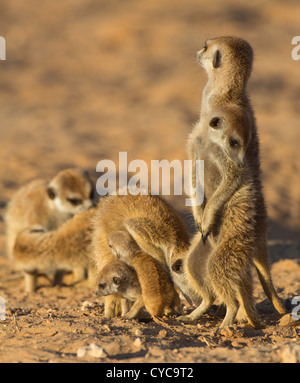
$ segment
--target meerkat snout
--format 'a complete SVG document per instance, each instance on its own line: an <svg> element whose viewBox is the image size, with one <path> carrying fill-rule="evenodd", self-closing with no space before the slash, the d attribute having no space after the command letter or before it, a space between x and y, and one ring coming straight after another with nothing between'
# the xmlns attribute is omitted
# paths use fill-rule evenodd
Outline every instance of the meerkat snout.
<svg viewBox="0 0 300 383"><path fill-rule="evenodd" d="M212 66L215 70L221 66L221 60L222 54L221 56L221 51L214 46L210 49L210 40L206 41L203 48L196 53L196 57L197 61L204 69L208 69Z"/></svg>

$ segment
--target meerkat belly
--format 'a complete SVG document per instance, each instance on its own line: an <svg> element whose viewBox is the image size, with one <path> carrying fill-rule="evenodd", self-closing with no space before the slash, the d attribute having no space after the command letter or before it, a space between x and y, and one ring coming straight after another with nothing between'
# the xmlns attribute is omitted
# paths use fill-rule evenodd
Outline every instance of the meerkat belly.
<svg viewBox="0 0 300 383"><path fill-rule="evenodd" d="M221 183L222 179L222 175L217 165L212 161L208 159L209 160L204 160L204 191L205 199L206 201L210 199L214 193Z"/></svg>

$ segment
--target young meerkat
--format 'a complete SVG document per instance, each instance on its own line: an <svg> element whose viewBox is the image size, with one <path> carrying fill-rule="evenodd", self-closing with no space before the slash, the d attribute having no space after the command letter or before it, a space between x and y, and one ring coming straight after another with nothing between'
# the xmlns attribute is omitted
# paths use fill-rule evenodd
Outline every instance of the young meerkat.
<svg viewBox="0 0 300 383"><path fill-rule="evenodd" d="M124 319L133 319L138 317L140 312L144 306L141 287L138 278L136 271L126 263L122 261L116 261L108 264L102 269L97 278L96 285L97 283L96 295L103 296L114 295L118 295L122 298L134 303L128 312L124 315Z"/></svg>
<svg viewBox="0 0 300 383"><path fill-rule="evenodd" d="M168 273L164 270L156 260L151 256L142 251L129 233L125 231L119 231L112 234L109 239L109 246L116 257L122 261L126 262L129 266L133 267L137 274L137 277L141 287L141 291L142 301L135 307L134 314L137 315L137 308L143 304L152 317L160 317L172 314L174 310L178 313L182 313L180 300Z"/></svg>
<svg viewBox="0 0 300 383"><path fill-rule="evenodd" d="M240 171L232 163L230 171L226 166L220 168L207 152L204 141L203 129L211 131L207 144L213 143L213 150L222 151L225 147L221 141L214 142L212 132L218 136L218 127L209 126L201 120L209 118L213 112L225 107L240 108L240 114L244 114L244 122L233 124L234 128L245 125L249 130L248 136L250 140L247 146L244 159L247 164L247 172L243 171L244 176L241 185L250 185L255 191L255 219L253 223L255 227L255 243L252 247L252 258L265 293L279 313L286 313L285 309L277 294L272 281L269 263L269 254L267 244L267 213L262 188L259 149L259 143L254 114L248 98L246 87L252 70L253 52L251 46L245 41L236 37L220 37L206 41L203 49L198 52L197 57L198 61L206 70L208 77L208 81L203 91L202 103L199 122L195 127L188 141L188 149L189 157L193 163L193 178L196 173L195 160L206 159L205 168L205 180L204 203L200 206L193 206L193 214L197 226L203 234L204 242L208 236L217 232L214 226L218 220L224 221L220 207L226 203L226 199L234 198L232 193L238 186L238 182L242 180L234 175ZM240 145L242 141L234 138L232 150L242 153ZM227 183L227 191L222 198L220 191L224 192ZM225 157L231 159L230 155L224 150ZM234 149L236 141L240 142ZM226 165L231 163L225 160ZM214 125L213 120L210 125Z"/></svg>
<svg viewBox="0 0 300 383"><path fill-rule="evenodd" d="M20 232L17 236L13 252L14 260L18 268L24 271L25 283L25 292L32 292L36 289L37 283L37 278L39 273L50 273L59 270L64 271L72 271L74 275L74 284L85 278L85 271L88 270L88 283L92 287L95 281L94 276L90 253L90 248L92 233L92 229L91 220L95 212L95 207L91 209L78 213L55 230L45 232L38 229L26 229Z"/></svg>
<svg viewBox="0 0 300 383"><path fill-rule="evenodd" d="M40 179L32 181L19 189L15 194L10 201L5 215L7 246L8 257L12 258L15 241L17 234L25 229L37 228L48 231L56 229L64 222L69 219L75 214L90 208L93 204L93 197L94 189L87 172L74 168L60 171L50 182Z"/></svg>
<svg viewBox="0 0 300 383"><path fill-rule="evenodd" d="M116 195L110 195L101 199L97 207L93 222L92 250L95 267L98 273L109 263L115 261L116 257L112 252L109 246L109 239L114 232L121 231L128 231L143 252L151 256L159 262L160 266L170 273L173 280L176 285L184 278L182 270L182 259L189 247L189 235L185 224L170 204L169 204L160 197L155 195L135 195L131 194L123 195L118 194ZM117 309L121 305L116 303L121 301L119 296L111 295L105 298L105 316L110 318L120 314ZM173 272L173 267L177 272Z"/></svg>

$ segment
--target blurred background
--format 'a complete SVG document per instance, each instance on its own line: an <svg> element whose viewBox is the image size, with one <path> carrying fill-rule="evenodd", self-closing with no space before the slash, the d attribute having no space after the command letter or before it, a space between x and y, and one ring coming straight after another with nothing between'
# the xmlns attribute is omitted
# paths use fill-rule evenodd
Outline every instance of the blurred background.
<svg viewBox="0 0 300 383"><path fill-rule="evenodd" d="M0 249L4 251L4 231L3 216L6 204L14 191L26 182L36 177L52 178L62 168L78 166L89 170L95 182L100 175L96 173L96 164L103 159L111 159L118 165L119 152L128 151L128 161L140 158L149 164L152 159L182 160L187 159L185 147L187 137L198 117L206 75L195 59L195 55L207 38L222 35L235 35L246 39L253 47L255 54L254 68L249 84L249 95L255 111L261 145L261 157L264 187L270 220L270 239L293 240L300 237L300 148L300 62L292 59L292 38L300 34L300 3L296 0L252 1L248 3L228 0L168 0L66 0L62 1L44 0L13 0L0 3L0 35L6 39L6 61L0 61L0 186ZM166 198L189 220L190 209L185 206L185 196L171 196Z"/></svg>

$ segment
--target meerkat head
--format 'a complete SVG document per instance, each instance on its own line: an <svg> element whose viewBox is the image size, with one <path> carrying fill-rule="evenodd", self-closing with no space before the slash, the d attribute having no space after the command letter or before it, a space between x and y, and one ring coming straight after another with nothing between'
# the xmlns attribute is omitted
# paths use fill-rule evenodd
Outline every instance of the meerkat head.
<svg viewBox="0 0 300 383"><path fill-rule="evenodd" d="M245 160L246 152L251 139L251 122L248 113L240 107L236 105L228 105L212 112L208 119L208 138L220 147L226 155L237 167L242 168L246 165Z"/></svg>
<svg viewBox="0 0 300 383"><path fill-rule="evenodd" d="M108 264L102 269L97 278L96 285L97 283L96 295L105 296L118 293L126 282L130 276L134 271L125 263L121 261L115 261L117 262L112 262Z"/></svg>
<svg viewBox="0 0 300 383"><path fill-rule="evenodd" d="M94 204L94 188L87 172L79 169L67 169L58 173L49 183L46 191L51 204L54 208L63 213L72 215L79 212L86 210Z"/></svg>
<svg viewBox="0 0 300 383"><path fill-rule="evenodd" d="M219 72L223 79L225 77L227 82L231 80L236 82L241 81L245 84L250 76L252 67L253 57L253 51L250 45L244 40L240 38L228 36L229 37L219 37L207 40L201 50L197 52L197 60L199 64L203 66L209 76L217 77Z"/></svg>
<svg viewBox="0 0 300 383"><path fill-rule="evenodd" d="M117 231L110 236L108 243L109 246L114 255L118 257L120 259L126 260L126 258L130 256L135 254L139 249L138 245L136 243L130 234L126 231Z"/></svg>

